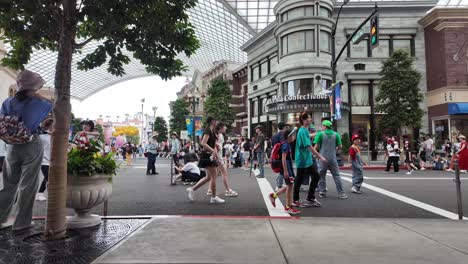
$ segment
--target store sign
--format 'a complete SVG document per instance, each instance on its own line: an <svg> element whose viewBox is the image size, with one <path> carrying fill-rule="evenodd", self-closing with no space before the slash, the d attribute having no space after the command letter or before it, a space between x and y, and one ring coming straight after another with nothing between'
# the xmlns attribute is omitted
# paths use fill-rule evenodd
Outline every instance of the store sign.
<svg viewBox="0 0 468 264"><path fill-rule="evenodd" d="M287 102L297 101L308 100L327 100L329 99L329 95L325 94L319 94L315 95L311 94L306 94L308 95L294 95L278 96L274 96L270 99L267 100L267 104Z"/></svg>

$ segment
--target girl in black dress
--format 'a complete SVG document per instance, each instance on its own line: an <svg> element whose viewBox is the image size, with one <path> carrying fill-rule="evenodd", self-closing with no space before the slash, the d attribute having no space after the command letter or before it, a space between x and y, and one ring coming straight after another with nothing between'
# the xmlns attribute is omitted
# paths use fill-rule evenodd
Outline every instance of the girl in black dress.
<svg viewBox="0 0 468 264"><path fill-rule="evenodd" d="M205 168L207 176L200 180L197 184L190 188L185 189L187 190L189 200L194 201L194 191L195 191L210 181L210 188L209 188L212 192L210 203L214 204L221 203L225 203L225 201L216 195L216 185L217 169L219 162L218 152L219 150L216 144L217 139L217 135L215 131L216 124L216 120L211 117L207 117L207 123L208 127L204 131L204 133L201 144L203 150L200 155L199 168Z"/></svg>

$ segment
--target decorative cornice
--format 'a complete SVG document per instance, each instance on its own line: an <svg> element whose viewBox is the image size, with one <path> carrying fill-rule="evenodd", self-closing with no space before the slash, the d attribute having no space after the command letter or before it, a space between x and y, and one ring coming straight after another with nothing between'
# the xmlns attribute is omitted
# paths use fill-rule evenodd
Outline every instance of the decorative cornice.
<svg viewBox="0 0 468 264"><path fill-rule="evenodd" d="M468 26L468 20L464 22L454 22L446 21L439 24L435 27L433 28L437 31L440 31L446 28L464 28ZM468 17L468 14L467 15Z"/></svg>
<svg viewBox="0 0 468 264"><path fill-rule="evenodd" d="M460 20L467 20L468 22L468 8L442 8L436 7L429 11L427 15L418 21L423 27L427 27L434 23L435 21L440 20L447 20L445 19L451 20L455 19Z"/></svg>

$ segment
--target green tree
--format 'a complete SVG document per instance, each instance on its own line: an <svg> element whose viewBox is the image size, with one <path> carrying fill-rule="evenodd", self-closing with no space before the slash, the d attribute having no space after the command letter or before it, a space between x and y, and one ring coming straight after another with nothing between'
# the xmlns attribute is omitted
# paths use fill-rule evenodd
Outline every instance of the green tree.
<svg viewBox="0 0 468 264"><path fill-rule="evenodd" d="M124 1L68 0L13 0L0 6L0 27L3 32L2 40L13 47L2 60L2 64L16 69L23 69L30 59L34 49L46 49L58 52L55 75L55 101L53 110L55 122L52 138L51 160L48 190L49 194L45 232L46 239L57 239L65 237L66 225L65 217L66 213L67 151L71 108L70 101L70 91L72 60L73 54L81 52L89 42L96 41L100 43L95 50L85 56L78 64L79 70L89 70L106 64L108 72L117 76L125 75L124 66L130 62L132 57L140 61L151 74L159 75L163 80L180 75L186 69L181 60L177 59L178 54L193 55L199 46L193 26L189 23L187 11L196 5L196 0L146 0Z"/></svg>
<svg viewBox="0 0 468 264"><path fill-rule="evenodd" d="M397 134L401 138L402 134L400 129L404 126L415 128L421 128L421 120L425 112L420 108L420 104L423 100L423 96L418 87L419 82L421 78L421 74L413 67L413 61L406 51L398 50L387 61L383 62L383 67L380 73L381 77L379 93L376 98L376 104L375 111L387 114L383 115L378 128L382 130L387 130L394 135Z"/></svg>
<svg viewBox="0 0 468 264"><path fill-rule="evenodd" d="M207 92L207 98L205 104L205 109L206 116L210 116L213 117L220 122L224 123L228 128L232 128L232 126L235 120L235 114L233 110L230 105L232 98L231 92L228 85L228 82L220 78L211 81L211 86Z"/></svg>
<svg viewBox="0 0 468 264"><path fill-rule="evenodd" d="M155 122L154 127L154 131L158 133L158 137L157 138L158 142L166 141L168 138L168 126L166 120L161 116L157 116Z"/></svg>
<svg viewBox="0 0 468 264"><path fill-rule="evenodd" d="M185 117L190 114L189 113L188 106L189 108L189 103L181 99L178 99L172 103L171 112L171 116L169 122L171 132L176 132L179 136L181 130L187 130L186 124L186 120Z"/></svg>
<svg viewBox="0 0 468 264"><path fill-rule="evenodd" d="M126 136L127 142L131 143L135 145L139 145L140 141L140 135L136 134L138 135L128 136Z"/></svg>

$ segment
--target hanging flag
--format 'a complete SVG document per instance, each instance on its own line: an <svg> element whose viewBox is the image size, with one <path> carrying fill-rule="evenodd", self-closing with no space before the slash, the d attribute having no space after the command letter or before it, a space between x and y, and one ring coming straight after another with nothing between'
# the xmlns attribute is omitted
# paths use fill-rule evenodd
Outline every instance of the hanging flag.
<svg viewBox="0 0 468 264"><path fill-rule="evenodd" d="M337 120L341 119L341 105L342 101L341 94L341 84L339 83L338 82L335 86L335 119Z"/></svg>
<svg viewBox="0 0 468 264"><path fill-rule="evenodd" d="M202 117L203 118L202 116L195 116L194 120L195 130L195 135L197 136L201 136L199 137L203 136Z"/></svg>
<svg viewBox="0 0 468 264"><path fill-rule="evenodd" d="M189 116L187 116L185 117L187 130L190 136L191 134L192 136L194 128L193 117Z"/></svg>

